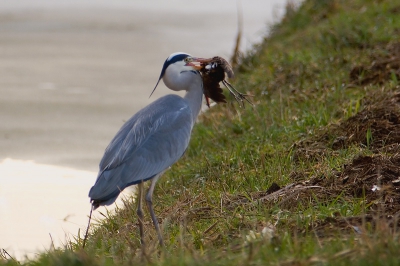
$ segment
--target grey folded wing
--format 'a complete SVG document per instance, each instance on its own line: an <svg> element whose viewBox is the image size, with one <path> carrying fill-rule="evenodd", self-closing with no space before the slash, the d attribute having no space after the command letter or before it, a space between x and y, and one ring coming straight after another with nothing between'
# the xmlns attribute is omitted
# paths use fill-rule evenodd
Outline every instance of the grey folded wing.
<svg viewBox="0 0 400 266"><path fill-rule="evenodd" d="M104 156L100 163L100 170L95 184L91 189L88 196L94 201L103 202L107 205L112 203L121 191L126 187L150 179L165 170L178 160L184 153L188 145L194 121L193 121L190 108L187 104L181 97L174 95L169 95L161 98L151 104L140 111L125 123L106 149Z"/></svg>

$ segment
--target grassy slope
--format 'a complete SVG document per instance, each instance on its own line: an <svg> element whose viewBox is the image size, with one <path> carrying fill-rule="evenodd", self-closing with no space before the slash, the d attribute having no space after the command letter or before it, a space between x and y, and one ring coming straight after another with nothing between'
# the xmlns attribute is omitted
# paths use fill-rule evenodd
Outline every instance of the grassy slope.
<svg viewBox="0 0 400 266"><path fill-rule="evenodd" d="M278 264L350 264L355 265L374 264L389 265L398 263L400 246L397 240L398 235L385 225L369 228L362 234L332 229L329 234L318 235L312 228L330 218L359 216L369 211L363 198L338 196L321 198L317 190L306 197L294 200L288 196L265 202L254 200L274 183L282 186L317 176L330 179L356 156L374 153L365 145L352 145L334 152L329 148L317 158L299 155L298 147L329 129L333 125L348 119L364 108L364 98L374 93L389 94L399 88L395 77L380 85L350 85L349 74L354 66L373 62L372 55L385 54L387 44L400 41L400 5L397 0L376 1L358 0L307 0L298 11L289 10L283 22L273 28L272 35L244 59L234 83L237 89L254 95L255 108L239 109L236 104L221 105L208 111L194 130L187 155L168 171L158 185L154 198L156 212L162 221L167 246L161 257L154 251L157 241L148 216L146 216L149 248L147 258L141 259L136 224L135 203L127 201L125 209L118 210L118 215L109 217L93 230L85 252L78 249L79 245L71 242L65 249L42 254L37 261L28 261L28 265L113 265L149 263L165 265L203 265L208 262L216 265L249 264L253 265ZM261 230L266 227L273 231L274 237L262 237ZM7 262L0 259L0 263L17 264L11 260Z"/></svg>

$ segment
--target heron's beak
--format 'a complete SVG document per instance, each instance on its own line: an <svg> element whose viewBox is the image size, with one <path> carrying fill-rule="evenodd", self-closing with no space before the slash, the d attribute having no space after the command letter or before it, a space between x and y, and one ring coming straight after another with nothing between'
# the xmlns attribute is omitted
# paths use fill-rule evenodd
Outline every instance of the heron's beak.
<svg viewBox="0 0 400 266"><path fill-rule="evenodd" d="M191 66L196 70L201 70L203 66L202 67L202 63L207 62L207 59L202 58L192 57L193 60L190 62L184 65L187 66Z"/></svg>

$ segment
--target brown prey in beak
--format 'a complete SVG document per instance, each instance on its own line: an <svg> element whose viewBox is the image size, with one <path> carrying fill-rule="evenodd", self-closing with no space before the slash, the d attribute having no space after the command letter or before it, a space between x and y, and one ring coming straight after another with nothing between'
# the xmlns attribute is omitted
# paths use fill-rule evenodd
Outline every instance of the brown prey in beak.
<svg viewBox="0 0 400 266"><path fill-rule="evenodd" d="M232 78L234 77L234 73L231 66L224 58L217 56L214 57L209 59L201 58L193 58L193 61L189 63L191 66L195 66L200 72L202 74L204 95L205 95L207 106L210 107L209 99L211 99L218 103L222 102L226 103L226 99L223 93L223 91L219 84L221 82L228 89L230 93L235 99L241 107L244 107L244 101L246 101L253 106L253 103L246 97L247 95L240 92L235 89L224 77ZM199 68L198 63L201 63Z"/></svg>

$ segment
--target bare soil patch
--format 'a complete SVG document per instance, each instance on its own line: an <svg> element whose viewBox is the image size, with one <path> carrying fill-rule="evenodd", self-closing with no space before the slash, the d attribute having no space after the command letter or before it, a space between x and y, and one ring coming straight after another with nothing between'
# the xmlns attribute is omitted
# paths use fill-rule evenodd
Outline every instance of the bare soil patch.
<svg viewBox="0 0 400 266"><path fill-rule="evenodd" d="M388 45L384 50L385 54L380 54L376 56L373 56L371 65L360 65L356 66L351 70L350 75L350 80L354 83L358 85L379 84L383 84L388 80L396 78L398 81L400 78L400 43L393 43Z"/></svg>
<svg viewBox="0 0 400 266"><path fill-rule="evenodd" d="M293 146L295 162L305 160L317 160L322 157L337 150L347 148L351 145L359 145L363 147L367 147L375 153L384 152L390 152L397 149L397 146L400 142L400 93L378 92L364 99L364 108L360 112L339 124L331 126L316 136L311 138L300 141Z"/></svg>
<svg viewBox="0 0 400 266"><path fill-rule="evenodd" d="M387 95L377 93L365 101L365 108L354 116L350 118L331 130L331 131L336 137L331 144L331 148L334 149L346 148L351 144L358 143L361 145L367 146L372 149L378 149L395 144L400 143L400 93Z"/></svg>

